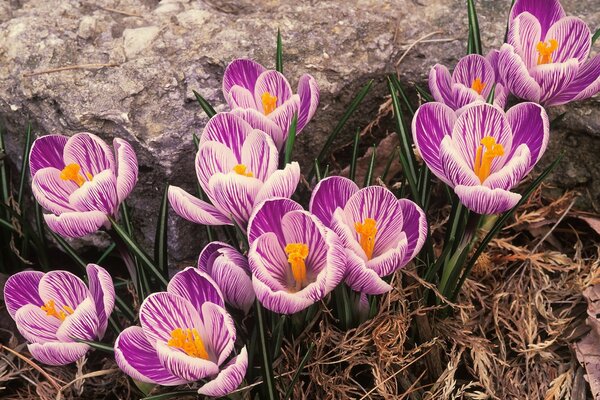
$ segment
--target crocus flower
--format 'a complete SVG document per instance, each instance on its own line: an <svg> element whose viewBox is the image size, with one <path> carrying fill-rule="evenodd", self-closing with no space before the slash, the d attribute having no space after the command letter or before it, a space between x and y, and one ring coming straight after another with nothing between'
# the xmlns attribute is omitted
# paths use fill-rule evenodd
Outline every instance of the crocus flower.
<svg viewBox="0 0 600 400"><path fill-rule="evenodd" d="M591 97L600 91L600 54L588 60L591 47L591 33L584 21L575 17L566 17L559 0L517 0L512 8L507 43L502 46L499 57L499 73L511 92L520 98L549 106L562 104Z"/></svg>
<svg viewBox="0 0 600 400"><path fill-rule="evenodd" d="M425 163L436 176L453 188L461 202L469 209L480 214L496 214L512 209L522 196L510 191L528 174L544 153L548 141L549 131L549 122L545 110L539 105L529 102L518 104L505 113L500 109L492 105L482 103L469 106L458 115L450 108L443 104L434 102L425 104L417 110L412 123L412 130L415 144Z"/></svg>
<svg viewBox="0 0 600 400"><path fill-rule="evenodd" d="M264 307L278 313L291 314L298 312L321 300L341 282L345 274L346 254L338 236L313 215L303 210L300 205L288 198L268 199L256 207L249 224L248 237L251 244L248 255L252 276L252 281L257 298Z"/></svg>
<svg viewBox="0 0 600 400"><path fill-rule="evenodd" d="M492 52L486 57L474 54L468 55L459 60L452 74L448 70L444 65L436 64L431 70L429 76L429 88L435 100L445 104L455 110L459 109L476 101L485 101L494 88L494 103L504 109L508 93L505 87L498 80L494 65L497 59L497 52Z"/></svg>
<svg viewBox="0 0 600 400"><path fill-rule="evenodd" d="M35 271L23 271L9 277L4 288L4 298L7 310L16 323L18 330L29 343L28 348L32 357L42 363L50 365L64 365L74 362L86 354L90 347L86 344L78 342L74 339L93 341L102 338L105 332L109 317L113 309L115 296L112 280L107 271L95 264L88 264L86 268L89 282L89 289L79 277L69 272L57 270L46 273Z"/></svg>
<svg viewBox="0 0 600 400"><path fill-rule="evenodd" d="M244 229L254 206L263 200L274 197L290 197L295 190L300 178L299 164L293 161L282 170L278 170L279 154L271 138L263 132L253 128L241 118L231 113L220 113L213 117L206 126L201 137L196 160L196 173L201 186L213 205L200 200L176 186L169 187L169 201L175 212L184 218L193 222L206 225L231 225L233 219Z"/></svg>
<svg viewBox="0 0 600 400"><path fill-rule="evenodd" d="M104 225L108 225L107 217L116 214L119 205L129 194L137 182L138 168L137 158L130 144L119 138L113 140L114 151L101 139L91 133L79 133L70 137L59 135L49 135L38 138L33 144L30 155L30 170L32 177L32 190L36 199L44 209L51 212L43 216L51 230L65 237L80 237L94 232Z"/></svg>
<svg viewBox="0 0 600 400"><path fill-rule="evenodd" d="M247 313L252 306L255 298L248 261L237 249L225 243L219 242L211 242L201 251L198 262L198 268L202 271L206 273L214 280L221 290L224 298L227 303L233 307L242 310Z"/></svg>
<svg viewBox="0 0 600 400"><path fill-rule="evenodd" d="M213 280L207 275L196 268L189 267L174 276L169 283L166 292L153 293L145 299L140 308L139 315L141 326L128 327L119 335L114 345L115 359L119 367L127 374L138 381L168 386L173 386L200 380L206 380L197 392L201 394L217 397L225 396L239 386L245 376L248 360L245 346L237 356L226 362L232 354L236 337L234 322L225 309L222 294Z"/></svg>
<svg viewBox="0 0 600 400"><path fill-rule="evenodd" d="M392 290L391 286L380 278L391 274L404 266L418 254L427 236L427 224L424 212L412 201L405 199L398 199L389 189L379 186L371 186L361 189L351 180L343 177L335 176L321 180L313 191L310 203L310 211L338 234L348 253L347 275L345 281L353 289L364 294L379 294Z"/></svg>
<svg viewBox="0 0 600 400"><path fill-rule="evenodd" d="M267 70L261 65L249 59L236 59L228 65L225 71L223 81L223 90L224 96L234 113L241 116L249 122L254 128L262 130L271 136L277 147L281 150L286 141L290 125L294 115L298 114L297 129L297 134L305 127L316 111L319 101L319 90L316 80L308 74L303 75L299 81L297 94L293 93L290 85L285 76L275 70Z"/></svg>

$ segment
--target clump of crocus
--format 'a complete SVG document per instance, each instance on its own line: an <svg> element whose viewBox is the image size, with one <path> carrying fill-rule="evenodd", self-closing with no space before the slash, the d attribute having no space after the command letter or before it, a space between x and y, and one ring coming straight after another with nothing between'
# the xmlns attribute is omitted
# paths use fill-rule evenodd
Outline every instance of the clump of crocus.
<svg viewBox="0 0 600 400"><path fill-rule="evenodd" d="M204 380L198 392L207 396L219 397L224 396L236 389L244 378L248 360L245 346L237 356L233 356L236 337L234 322L225 309L223 297L216 283L207 275L196 268L189 267L173 276L165 292L153 293L145 299L140 308L139 316L141 327L133 326L126 329L119 335L115 343L115 358L118 365L126 374L139 381L168 386L172 386Z"/></svg>
<svg viewBox="0 0 600 400"><path fill-rule="evenodd" d="M214 116L207 124L201 137L196 159L196 172L200 185L212 204L198 199L178 187L171 186L168 193L170 204L178 215L193 222L206 225L232 225L234 220L244 230L249 217L255 205L266 199L277 197L288 197L293 194L300 179L299 163L293 162L278 171L279 153L271 138L263 132L253 128L241 118L231 113L221 113Z"/></svg>
<svg viewBox="0 0 600 400"><path fill-rule="evenodd" d="M296 133L300 133L315 113L319 102L319 90L316 80L311 76L306 74L301 77L298 85L297 94L293 93L290 85L284 75L275 70L268 70L261 65L249 59L237 59L230 63L225 71L223 79L223 94L231 108L233 113L242 117L255 128L263 131L270 135L280 151L286 141L289 130L294 114L298 116Z"/></svg>
<svg viewBox="0 0 600 400"><path fill-rule="evenodd" d="M129 143L119 138L113 139L114 151L103 141L91 133L79 133L70 137L59 135L49 135L38 138L33 144L30 155L30 170L32 177L32 190L36 199L44 209L51 213L43 216L51 230L65 237L80 237L92 233L109 224L107 217L116 214L120 203L129 195L137 182L138 166L136 155Z"/></svg>
<svg viewBox="0 0 600 400"><path fill-rule="evenodd" d="M310 203L310 211L338 234L348 252L347 275L345 281L352 289L368 294L381 294L393 288L381 278L391 274L404 266L418 254L424 244L427 234L427 224L424 212L412 201L405 199L397 199L393 193L384 187L372 186L361 189L351 180L343 177L335 176L321 180L314 189Z"/></svg>
<svg viewBox="0 0 600 400"><path fill-rule="evenodd" d="M521 195L510 191L531 171L543 154L547 145L549 134L549 122L546 112L540 105L529 102L514 106L505 113L500 109L492 105L482 103L469 106L459 115L446 105L434 102L425 104L418 109L413 120L412 127L414 142L424 161L433 173L452 188L466 207L479 214L498 214L511 209L521 199Z"/></svg>
<svg viewBox="0 0 600 400"><path fill-rule="evenodd" d="M499 82L495 69L495 65L497 58L497 52L492 52L486 57L474 54L468 55L459 60L452 74L448 70L444 65L436 64L429 73L429 86L431 93L436 101L443 103L456 110L477 101L486 101L494 89L494 103L504 109L508 92L504 85Z"/></svg>
<svg viewBox="0 0 600 400"><path fill-rule="evenodd" d="M54 365L65 365L76 361L85 355L91 348L86 344L76 340L92 341L103 338L109 317L113 309L115 296L112 280L107 271L95 264L88 264L86 268L89 282L89 287L78 277L69 272L57 270L46 273L35 271L23 271L9 277L4 288L4 298L7 310L16 323L18 330L29 343L28 348L33 358L45 364Z"/></svg>
<svg viewBox="0 0 600 400"><path fill-rule="evenodd" d="M344 278L346 265L346 256L344 248L338 236L319 221L317 217L303 210L300 205L289 199L280 198L265 201L257 206L253 213L249 224L248 237L251 244L248 257L252 275L252 280L257 299L268 309L278 313L291 314L298 312L321 300L337 286Z"/></svg>
<svg viewBox="0 0 600 400"><path fill-rule="evenodd" d="M559 1L517 0L511 10L507 43L501 47L498 63L499 73L510 91L518 97L548 106L564 104L573 101L589 98L600 91L600 54L588 61L591 48L591 32L585 22L575 17L567 17Z"/></svg>
<svg viewBox="0 0 600 400"><path fill-rule="evenodd" d="M253 290L250 271L247 258L231 245L220 242L212 242L204 247L199 256L198 263L198 268L209 275L217 284L221 291L226 302L233 307L242 310L247 313L252 306L255 299L255 295Z"/></svg>

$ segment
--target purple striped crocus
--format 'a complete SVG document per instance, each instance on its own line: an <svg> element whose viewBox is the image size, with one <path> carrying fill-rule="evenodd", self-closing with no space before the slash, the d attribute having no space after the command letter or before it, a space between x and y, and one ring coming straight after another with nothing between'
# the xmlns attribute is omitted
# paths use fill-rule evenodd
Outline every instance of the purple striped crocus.
<svg viewBox="0 0 600 400"><path fill-rule="evenodd" d="M440 103L434 102L425 104L417 110L412 123L413 138L417 148L426 164L437 177L453 188L460 201L469 209L480 214L496 214L504 212L515 206L522 196L511 191L531 170L542 156L547 146L549 134L549 122L546 112L540 105L529 102L519 104L509 109L506 113L493 105L481 103L468 106L458 115L449 107Z"/></svg>
<svg viewBox="0 0 600 400"><path fill-rule="evenodd" d="M588 60L591 48L591 32L585 22L575 17L567 17L558 0L517 0L511 10L507 43L501 47L499 58L499 72L510 91L518 97L548 106L559 105L591 97L600 91L600 54Z"/></svg>
<svg viewBox="0 0 600 400"><path fill-rule="evenodd" d="M404 266L418 254L424 244L427 234L427 224L424 212L412 201L405 199L397 199L393 193L384 187L372 186L361 189L351 180L343 177L335 176L321 180L313 191L310 203L310 211L338 234L348 254L347 275L344 281L356 291L368 294L380 294L392 290L391 286L380 278L391 274Z"/></svg>
<svg viewBox="0 0 600 400"><path fill-rule="evenodd" d="M91 348L86 344L77 342L76 339L92 341L103 337L106 329L109 317L113 309L115 296L112 280L107 271L95 264L88 264L86 268L90 288L78 277L69 272L57 270L46 273L35 271L23 271L9 277L4 288L4 298L7 310L16 323L18 330L29 343L28 348L32 357L42 363L50 365L65 365L76 361L85 355Z"/></svg>
<svg viewBox="0 0 600 400"><path fill-rule="evenodd" d="M233 307L248 313L253 304L255 297L254 291L252 286L251 275L247 258L231 245L220 242L212 242L204 247L199 256L198 264L198 268L209 275L216 283L221 290L224 298L227 303Z"/></svg>
<svg viewBox="0 0 600 400"><path fill-rule="evenodd" d="M223 79L223 94L231 108L233 113L242 117L255 128L263 131L270 135L280 151L286 141L291 122L294 114L298 114L297 133L300 133L315 113L319 102L319 89L316 80L311 76L306 74L301 77L298 85L297 94L293 93L290 85L284 75L275 70L268 70L261 65L249 59L236 59L227 66Z"/></svg>
<svg viewBox="0 0 600 400"><path fill-rule="evenodd" d="M249 222L248 237L251 244L248 256L252 277L252 281L257 298L266 309L282 314L292 314L300 311L321 300L341 282L345 274L346 254L338 236L313 215L303 210L299 204L287 198L278 198L265 201L256 207Z"/></svg>
<svg viewBox="0 0 600 400"><path fill-rule="evenodd" d="M225 396L239 386L245 375L248 361L246 347L242 348L239 354L231 358L236 338L234 322L225 309L222 295L216 284L208 275L193 267L189 267L173 276L165 292L153 293L145 299L140 308L139 315L141 326L128 327L119 335L115 343L115 359L119 367L127 374L138 381L168 386L172 386L204 380L198 391L202 395L217 397Z"/></svg>
<svg viewBox="0 0 600 400"><path fill-rule="evenodd" d="M231 113L219 113L208 122L201 137L196 159L196 174L202 188L210 200L212 204L200 200L178 187L170 186L168 195L170 203L177 214L190 221L206 225L232 225L232 219L244 229L254 206L263 200L274 197L290 197L295 190L300 178L299 163L293 162L278 171L279 153L271 138L263 132L253 128L241 118Z"/></svg>
<svg viewBox="0 0 600 400"><path fill-rule="evenodd" d="M113 140L114 151L101 139L91 133L79 133L70 137L59 135L46 135L35 140L30 153L30 170L32 177L32 191L39 204L50 213L43 216L52 231L67 237L80 237L95 232L101 227L109 224L107 217L116 214L119 205L129 194L137 183L138 167L136 155L129 143L119 138Z"/></svg>
<svg viewBox="0 0 600 400"><path fill-rule="evenodd" d="M476 101L485 101L494 88L494 104L504 109L508 93L507 89L499 82L496 69L497 59L497 52L492 52L486 57L474 54L468 55L459 60L452 74L444 65L436 64L429 73L429 86L431 93L436 101L447 105L455 111Z"/></svg>

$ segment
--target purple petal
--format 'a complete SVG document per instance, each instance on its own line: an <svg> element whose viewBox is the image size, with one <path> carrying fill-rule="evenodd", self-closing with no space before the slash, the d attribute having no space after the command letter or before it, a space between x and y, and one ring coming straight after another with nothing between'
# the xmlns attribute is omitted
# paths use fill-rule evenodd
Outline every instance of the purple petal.
<svg viewBox="0 0 600 400"><path fill-rule="evenodd" d="M243 87L249 90L253 93L257 78L261 74L266 70L263 66L250 59L236 59L229 64L225 70L223 78L223 90L224 96L227 100L227 95L232 87L236 85Z"/></svg>
<svg viewBox="0 0 600 400"><path fill-rule="evenodd" d="M546 36L547 40L554 39L558 42L559 46L552 55L553 62L558 63L565 62L572 58L576 58L581 64L587 59L590 52L591 44L591 33L589 28L585 22L579 18L573 17L565 17L560 20L550 28Z"/></svg>
<svg viewBox="0 0 600 400"><path fill-rule="evenodd" d="M245 165L252 174L256 178L263 182L267 180L271 174L277 170L278 158L278 151L273 141L268 135L263 132L258 130L254 130L247 137L242 147L241 160L241 164Z"/></svg>
<svg viewBox="0 0 600 400"><path fill-rule="evenodd" d="M226 243L217 241L214 241L207 244L200 253L197 266L201 270L211 275L213 271L213 265L216 259L221 257L230 262L245 270L249 273L250 271L247 265L247 259L236 249L232 246Z"/></svg>
<svg viewBox="0 0 600 400"><path fill-rule="evenodd" d="M533 79L537 81L541 89L541 98L539 102L543 104L546 102L550 101L563 90L568 87L578 74L579 70L579 62L575 59L571 59L566 62L562 63L543 64L536 67L531 70L530 73Z"/></svg>
<svg viewBox="0 0 600 400"><path fill-rule="evenodd" d="M292 120L295 114L298 114L300 105L300 97L297 95L292 95L284 104L278 107L272 112L267 117L279 126L282 131L284 135L284 141L287 140L288 135ZM299 133L299 129L297 127L297 133Z"/></svg>
<svg viewBox="0 0 600 400"><path fill-rule="evenodd" d="M378 276L376 272L366 267L365 261L352 252L350 252L347 267L347 273L345 281L353 290L368 294L382 294L391 291L392 287Z"/></svg>
<svg viewBox="0 0 600 400"><path fill-rule="evenodd" d="M146 337L150 343L154 345L158 341L167 342L171 337L172 331L178 328L184 329L201 328L201 319L198 311L190 301L182 297L172 293L166 292L158 292L150 295L146 298L140 307L139 316L140 322Z"/></svg>
<svg viewBox="0 0 600 400"><path fill-rule="evenodd" d="M522 59L528 69L535 67L537 64L539 54L536 47L542 39L539 21L535 17L528 13L524 13L517 17L512 23L508 32L507 43L513 46L516 52Z"/></svg>
<svg viewBox="0 0 600 400"><path fill-rule="evenodd" d="M366 254L360 245L355 228L355 222L350 214L345 212L343 209L339 208L334 213L331 222L332 229L339 237L343 247L360 258L366 263L367 258Z"/></svg>
<svg viewBox="0 0 600 400"><path fill-rule="evenodd" d="M71 342L67 343L57 342L48 342L44 343L33 343L28 345L28 349L33 358L42 363L55 366L62 365L66 365L76 361L85 355L90 348L88 345L81 343L75 343Z"/></svg>
<svg viewBox="0 0 600 400"><path fill-rule="evenodd" d="M510 21L513 21L515 17L522 13L527 12L533 15L540 22L544 36L546 31L556 22L561 18L565 17L565 13L561 5L559 0L516 0L512 8L510 15Z"/></svg>
<svg viewBox="0 0 600 400"><path fill-rule="evenodd" d="M317 109L319 103L320 91L317 81L310 75L306 74L303 74L299 81L298 88L298 93L300 101L298 116L297 132L300 132L307 124L314 115Z"/></svg>
<svg viewBox="0 0 600 400"><path fill-rule="evenodd" d="M54 232L65 237L82 237L95 232L99 230L104 224L108 222L106 215L99 211L79 212L75 211L62 213L59 217L51 214L45 214L44 218L49 228Z"/></svg>
<svg viewBox="0 0 600 400"><path fill-rule="evenodd" d="M295 210L302 210L303 208L296 202L287 198L272 198L262 202L255 207L248 224L248 239L250 244L265 232L274 232L282 244L284 236L281 227L281 220L286 213Z"/></svg>
<svg viewBox="0 0 600 400"><path fill-rule="evenodd" d="M65 306L75 309L87 298L90 293L84 282L77 276L67 271L56 270L46 273L41 279L39 285L39 291L40 297L45 304L50 300L54 301L57 309L61 309Z"/></svg>
<svg viewBox="0 0 600 400"><path fill-rule="evenodd" d="M201 136L199 145L201 146L208 141L214 141L222 143L231 149L237 160L241 160L241 149L246 137L254 130L245 120L231 113L219 113L212 117L205 127Z"/></svg>
<svg viewBox="0 0 600 400"><path fill-rule="evenodd" d="M511 152L507 155L509 160L515 151L522 143L527 146L531 155L531 163L529 170L536 164L545 152L549 138L549 121L547 113L542 106L534 103L526 102L514 106L507 111L506 115L513 133L513 140Z"/></svg>
<svg viewBox="0 0 600 400"><path fill-rule="evenodd" d="M321 180L314 188L311 197L309 205L309 210L323 222L328 228L331 224L331 219L336 208L344 208L349 198L359 190L358 186L351 180L347 178L338 176L333 176Z"/></svg>
<svg viewBox="0 0 600 400"><path fill-rule="evenodd" d="M223 397L235 390L243 381L248 365L248 355L245 345L241 350L239 355L237 356L223 369L219 373L216 377L203 385L199 388L198 393L206 396L215 397Z"/></svg>
<svg viewBox="0 0 600 400"><path fill-rule="evenodd" d="M559 105L567 103L571 101L587 99L587 98L596 95L600 90L600 53L581 66L577 75L566 88L564 88L558 95L546 102L546 105Z"/></svg>
<svg viewBox="0 0 600 400"><path fill-rule="evenodd" d="M446 67L440 64L435 64L430 71L428 83L432 95L436 101L444 104L455 110L454 98L452 91L452 79L450 73Z"/></svg>
<svg viewBox="0 0 600 400"><path fill-rule="evenodd" d="M87 274L89 282L89 290L94 301L97 317L98 315L98 338L101 339L105 332L108 323L108 319L114 308L115 296L115 292L111 276L105 269L95 264L88 264L86 267Z"/></svg>
<svg viewBox="0 0 600 400"><path fill-rule="evenodd" d="M115 159L112 150L105 142L95 135L88 133L78 133L71 137L67 142L64 149L64 161L66 165L73 163L78 164L81 168L81 173L85 176L89 173L94 177L101 172L107 169L115 172Z"/></svg>
<svg viewBox="0 0 600 400"><path fill-rule="evenodd" d="M20 308L16 313L14 318L18 329L22 336L28 341L32 343L43 343L55 341L57 340L56 333L61 323L60 319L47 315L38 305L28 304Z"/></svg>
<svg viewBox="0 0 600 400"><path fill-rule="evenodd" d="M398 202L403 214L403 229L406 235L408 245L406 251L405 259L400 262L404 265L414 258L420 251L427 237L428 231L428 226L425 214L422 209L413 202L406 199L400 199Z"/></svg>
<svg viewBox="0 0 600 400"><path fill-rule="evenodd" d="M462 154L456 148L456 146L450 137L446 137L442 142L440 153L440 157L444 170L444 174L451 183L451 187L459 185L466 185L471 186L480 184L480 180L464 159Z"/></svg>
<svg viewBox="0 0 600 400"><path fill-rule="evenodd" d="M509 90L517 97L530 101L539 102L541 91L539 84L530 76L527 67L521 57L517 54L512 46L508 44L504 44L500 51L498 69L501 79Z"/></svg>
<svg viewBox="0 0 600 400"><path fill-rule="evenodd" d="M196 381L218 373L220 368L212 361L188 355L179 349L175 349L169 346L164 342L156 342L156 349L158 357L162 365L172 374L189 382Z"/></svg>
<svg viewBox="0 0 600 400"><path fill-rule="evenodd" d="M190 302L196 310L200 310L205 302L210 302L218 305L224 307L223 297L220 289L210 276L196 268L192 267L189 267L177 273L169 282L167 290L168 292L182 297Z"/></svg>
<svg viewBox="0 0 600 400"><path fill-rule="evenodd" d="M453 189L462 203L469 209L479 214L499 214L509 210L514 207L521 198L521 195L501 189L491 189L485 186L458 186Z"/></svg>
<svg viewBox="0 0 600 400"><path fill-rule="evenodd" d="M303 210L292 211L284 215L281 221L282 228L284 236L284 245L292 243L301 243L308 246L308 255L305 261L308 275L314 275L318 274L328 266L327 260L328 246L325 239L325 229L321 222L314 216Z"/></svg>
<svg viewBox="0 0 600 400"><path fill-rule="evenodd" d="M117 338L114 345L115 355L115 360L120 369L135 380L150 383L154 383L166 386L173 386L187 383L186 380L176 377L163 367L154 348L145 337L142 328L135 326L131 326L122 331Z"/></svg>
<svg viewBox="0 0 600 400"><path fill-rule="evenodd" d="M69 201L77 211L99 211L105 214L112 215L116 212L118 204L117 185L117 181L112 170L106 170L94 176L93 181L87 181L69 197Z"/></svg>
<svg viewBox="0 0 600 400"><path fill-rule="evenodd" d="M45 209L55 214L61 214L61 213L74 210L73 206L69 203L69 196L79 188L75 182L68 180L64 180L60 178L61 171L53 167L49 167L38 170L32 181L32 191L39 204Z"/></svg>
<svg viewBox="0 0 600 400"><path fill-rule="evenodd" d="M332 230L327 230L325 238L328 246L326 266L325 287L325 294L329 293L342 282L346 274L347 257L347 251L343 246L340 238ZM318 280L321 277L317 277Z"/></svg>
<svg viewBox="0 0 600 400"><path fill-rule="evenodd" d="M211 177L217 173L222 173L226 174L232 171L235 166L241 162L241 158L237 159L232 150L223 143L213 141L209 141L203 143L199 148L195 160L195 169L200 186L206 191Z"/></svg>
<svg viewBox="0 0 600 400"><path fill-rule="evenodd" d="M63 151L68 139L68 137L61 135L47 135L39 138L34 141L30 151L29 162L30 173L33 178L39 169L50 167L62 170L65 166L63 159Z"/></svg>
<svg viewBox="0 0 600 400"><path fill-rule="evenodd" d="M493 104L498 107L502 109L505 109L507 100L510 93L508 89L503 85L499 83L497 83L495 87L494 96L494 100Z"/></svg>
<svg viewBox="0 0 600 400"><path fill-rule="evenodd" d="M232 225L232 222L213 206L189 194L181 188L173 186L169 186L168 195L170 205L178 215L187 220L198 224L209 225Z"/></svg>
<svg viewBox="0 0 600 400"><path fill-rule="evenodd" d="M250 124L252 128L260 130L270 136L278 150L283 149L288 132L284 132L275 122L265 115L254 109L247 109L237 108L232 111L232 113L240 117Z"/></svg>
<svg viewBox="0 0 600 400"><path fill-rule="evenodd" d="M404 266L401 263L406 257L407 242L405 234L403 232L402 237L398 242L398 247L390 249L384 253L368 261L366 265L368 269L373 270L378 276L383 277L388 276Z"/></svg>
<svg viewBox="0 0 600 400"><path fill-rule="evenodd" d="M73 314L67 316L56 332L56 336L59 341L67 342L71 342L77 339L84 340L95 340L98 336L97 334L99 322L94 302L92 298L87 298L74 310Z"/></svg>
<svg viewBox="0 0 600 400"><path fill-rule="evenodd" d="M316 302L309 298L302 296L298 293L291 293L284 290L275 290L260 280L255 276L253 276L253 286L258 300L264 307L274 312L288 315L296 313L305 309Z"/></svg>
<svg viewBox="0 0 600 400"><path fill-rule="evenodd" d="M412 122L412 130L414 142L422 158L429 168L438 178L447 183L449 183L444 175L443 170L439 156L441 143L444 136L451 134L454 125L456 121L456 115L451 108L441 103L426 103L417 109Z"/></svg>
<svg viewBox="0 0 600 400"><path fill-rule="evenodd" d="M269 287L272 291L284 291L288 287L292 285L293 279L287 258L281 243L278 240L275 234L271 232L268 232L263 234L252 243L248 253L249 264L253 277L253 284L256 290L256 285L254 280L258 280Z"/></svg>
<svg viewBox="0 0 600 400"><path fill-rule="evenodd" d="M117 138L112 142L117 156L116 184L118 197L118 202L123 202L133 189L138 180L138 163L136 155L131 145L127 141Z"/></svg>
<svg viewBox="0 0 600 400"><path fill-rule="evenodd" d="M214 174L209 183L209 189L210 197L213 203L223 214L235 219L238 224L242 227L246 227L249 218L259 192L262 186L262 182L255 178L240 175L236 173L222 174Z"/></svg>
<svg viewBox="0 0 600 400"><path fill-rule="evenodd" d="M300 178L300 168L298 162L293 162L286 165L284 169L275 171L263 184L255 199L255 204L256 204L268 199L280 197L288 198L295 192Z"/></svg>
<svg viewBox="0 0 600 400"><path fill-rule="evenodd" d="M485 85L481 94L484 98L487 98L495 82L495 74L494 69L487 59L480 55L474 54L466 56L459 60L453 72L452 77L453 83L459 83L463 85L467 88L471 88L475 80L478 79Z"/></svg>
<svg viewBox="0 0 600 400"><path fill-rule="evenodd" d="M236 333L233 320L224 308L213 303L207 302L202 305L201 317L204 328L203 332L204 336L203 339L206 346L206 349L209 354L212 361L219 365L223 364L232 352L236 338Z"/></svg>
<svg viewBox="0 0 600 400"><path fill-rule="evenodd" d="M22 271L10 276L7 280L4 286L4 301L8 312L13 319L18 309L28 304L31 304L39 307L44 304L38 293L40 280L44 275L44 273L39 271Z"/></svg>
<svg viewBox="0 0 600 400"><path fill-rule="evenodd" d="M454 98L453 102L457 110L458 110L470 104L478 101L481 102L485 102L483 97L474 90L469 87L467 87L460 83L453 83L452 87Z"/></svg>
<svg viewBox="0 0 600 400"><path fill-rule="evenodd" d="M232 109L238 108L251 109L258 109L252 92L246 88L236 85L234 85L230 90L226 97L228 103Z"/></svg>
<svg viewBox="0 0 600 400"><path fill-rule="evenodd" d="M528 148L525 144L521 144L517 149L507 163L498 171L491 174L482 184L487 187L494 189L498 188L506 190L510 190L516 186L530 170L531 160L531 155Z"/></svg>
<svg viewBox="0 0 600 400"><path fill-rule="evenodd" d="M264 112L262 101L262 97L264 93L268 93L272 96L277 97L276 103L276 107L278 107L285 103L292 95L292 91L288 81L281 73L275 70L267 70L258 76L254 89L254 95L258 110Z"/></svg>

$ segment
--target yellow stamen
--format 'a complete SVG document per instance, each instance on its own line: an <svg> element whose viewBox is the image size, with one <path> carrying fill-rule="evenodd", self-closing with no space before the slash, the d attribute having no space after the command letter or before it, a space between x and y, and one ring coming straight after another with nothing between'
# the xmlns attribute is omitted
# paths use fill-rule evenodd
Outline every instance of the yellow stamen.
<svg viewBox="0 0 600 400"><path fill-rule="evenodd" d="M240 175L248 177L253 177L253 173L251 171L247 171L247 167L243 164L237 164L233 169L234 172Z"/></svg>
<svg viewBox="0 0 600 400"><path fill-rule="evenodd" d="M42 306L40 308L45 312L47 316L51 316L56 318L62 321L64 321L67 316L75 313L72 307L66 305L62 307L62 311L57 310L54 300L50 300Z"/></svg>
<svg viewBox="0 0 600 400"><path fill-rule="evenodd" d="M272 95L268 92L266 92L262 94L262 102L263 106L264 114L267 115L274 111L276 107L277 97Z"/></svg>
<svg viewBox="0 0 600 400"><path fill-rule="evenodd" d="M482 183L489 177L491 170L491 165L494 159L504 155L504 149L502 145L496 143L496 139L490 136L486 136L481 141L477 149L474 164L474 171Z"/></svg>
<svg viewBox="0 0 600 400"><path fill-rule="evenodd" d="M355 222L355 230L360 236L360 244L366 255L369 260L372 258L375 244L375 239L377 232L376 221L371 218L367 218L362 222Z"/></svg>
<svg viewBox="0 0 600 400"><path fill-rule="evenodd" d="M551 39L545 42L540 41L537 45L536 48L539 54L538 55L537 64L539 65L553 63L552 54L558 47L558 43L556 39Z"/></svg>
<svg viewBox="0 0 600 400"><path fill-rule="evenodd" d="M74 182L79 186L82 186L85 182L87 177L87 181L92 181L93 177L89 172L85 172L85 178L81 173L81 166L75 163L70 164L66 165L59 175L62 180L70 180Z"/></svg>
<svg viewBox="0 0 600 400"><path fill-rule="evenodd" d="M308 245L301 243L291 243L286 245L285 251L288 256L288 261L291 267L292 272L295 282L295 290L301 290L307 279L307 274L305 261L308 256L309 250Z"/></svg>
<svg viewBox="0 0 600 400"><path fill-rule="evenodd" d="M188 329L177 328L171 332L171 337L167 343L168 345L182 350L190 356L209 360L209 357L202 340L198 332L195 328L186 328Z"/></svg>
<svg viewBox="0 0 600 400"><path fill-rule="evenodd" d="M486 83L482 82L480 78L476 78L472 83L471 88L481 95L486 85Z"/></svg>

